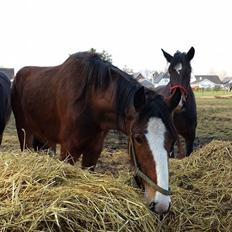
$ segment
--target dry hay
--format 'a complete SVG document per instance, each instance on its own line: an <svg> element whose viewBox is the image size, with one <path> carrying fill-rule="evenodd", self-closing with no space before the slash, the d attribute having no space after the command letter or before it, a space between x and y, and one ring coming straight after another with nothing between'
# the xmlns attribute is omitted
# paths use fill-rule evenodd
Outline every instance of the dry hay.
<svg viewBox="0 0 232 232"><path fill-rule="evenodd" d="M184 231L188 230L197 231L232 231L232 142L213 141L184 160L176 160L171 163L170 170L171 185L173 188L173 219L167 219L175 229L174 231Z"/></svg>
<svg viewBox="0 0 232 232"><path fill-rule="evenodd" d="M93 174L51 158L46 155L40 155L33 153L27 152L23 154L1 154L0 161L0 225L1 231L129 231L127 230L135 231L139 230L152 231L155 227L153 221L155 218L144 205L141 201L141 196L138 191L125 183L129 178L129 174L127 173L115 180L113 176L98 174Z"/></svg>
<svg viewBox="0 0 232 232"><path fill-rule="evenodd" d="M171 185L173 194L172 199L173 204L170 213L163 218L159 218L151 213L142 202L142 193L128 184L131 175L125 171L117 178L99 173L92 174L88 172L53 159L48 156L27 152L23 154L14 154L14 152L2 152L0 159L0 231L232 231L232 142L213 141L195 153L189 158L182 160L170 160L170 171Z"/></svg>

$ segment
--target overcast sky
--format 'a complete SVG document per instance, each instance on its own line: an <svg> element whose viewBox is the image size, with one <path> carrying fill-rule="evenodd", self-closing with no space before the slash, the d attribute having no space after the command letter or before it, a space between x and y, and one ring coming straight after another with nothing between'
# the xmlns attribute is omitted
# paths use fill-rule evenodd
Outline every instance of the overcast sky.
<svg viewBox="0 0 232 232"><path fill-rule="evenodd" d="M225 73L232 76L232 3L228 0L147 0L138 1L134 0L29 0L0 0L0 66L7 67L13 67L17 70L23 66L30 65L47 66L60 64L67 58L69 54L94 48L98 51L105 50L112 55L113 63L122 69L124 65L136 71L148 69L161 71L165 69L166 62L161 52L161 48L172 54L177 50L187 52L192 45L196 51L192 64L194 74Z"/></svg>

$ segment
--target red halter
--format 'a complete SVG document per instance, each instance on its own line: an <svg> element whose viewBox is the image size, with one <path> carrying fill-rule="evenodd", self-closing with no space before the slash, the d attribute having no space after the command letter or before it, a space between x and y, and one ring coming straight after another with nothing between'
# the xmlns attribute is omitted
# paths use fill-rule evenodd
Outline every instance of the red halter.
<svg viewBox="0 0 232 232"><path fill-rule="evenodd" d="M181 91L182 92L185 94L186 97L188 94L188 90L184 87L181 85L177 84L172 86L171 85L170 90L171 92L176 89L179 88Z"/></svg>

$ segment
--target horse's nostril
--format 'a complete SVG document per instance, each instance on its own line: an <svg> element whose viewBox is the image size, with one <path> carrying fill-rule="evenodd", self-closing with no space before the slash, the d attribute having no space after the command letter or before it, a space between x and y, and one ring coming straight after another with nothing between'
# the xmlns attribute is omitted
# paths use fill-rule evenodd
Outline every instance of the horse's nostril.
<svg viewBox="0 0 232 232"><path fill-rule="evenodd" d="M170 202L167 212L169 212L171 207L171 203Z"/></svg>
<svg viewBox="0 0 232 232"><path fill-rule="evenodd" d="M166 209L161 206L156 202L151 202L149 206L149 208L152 212L157 213L161 215L165 214L165 213L169 212L171 205L170 203L168 206L167 208L166 206Z"/></svg>
<svg viewBox="0 0 232 232"><path fill-rule="evenodd" d="M149 206L149 209L154 212L155 212L155 205L158 203L154 202L151 202Z"/></svg>

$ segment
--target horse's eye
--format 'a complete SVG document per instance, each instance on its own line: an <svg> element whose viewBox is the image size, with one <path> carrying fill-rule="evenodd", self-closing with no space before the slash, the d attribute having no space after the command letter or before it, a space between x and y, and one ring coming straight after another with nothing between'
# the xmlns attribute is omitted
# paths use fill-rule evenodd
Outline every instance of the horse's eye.
<svg viewBox="0 0 232 232"><path fill-rule="evenodd" d="M135 134L134 137L136 143L138 144L142 144L143 143L145 138L144 139L144 135L140 134Z"/></svg>

